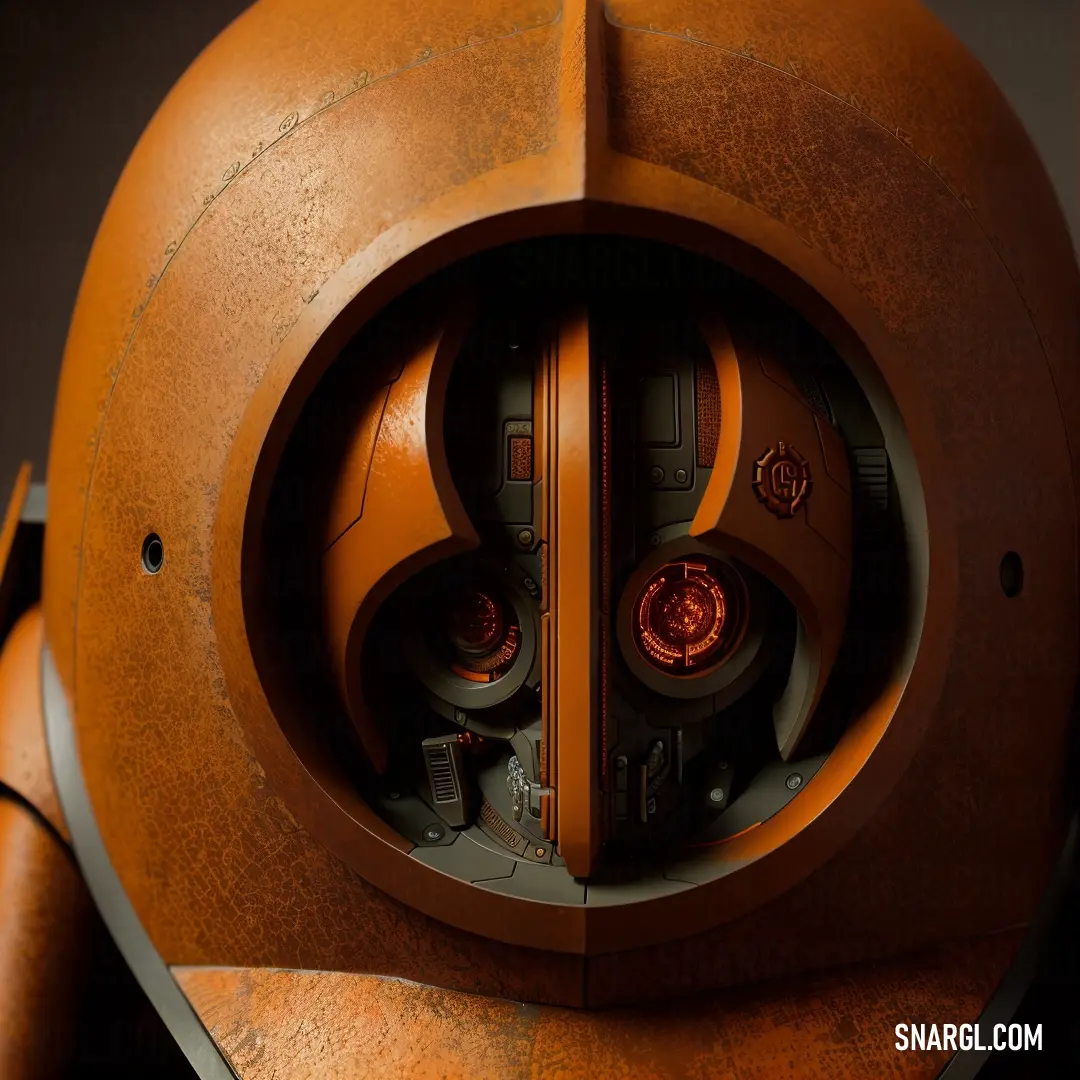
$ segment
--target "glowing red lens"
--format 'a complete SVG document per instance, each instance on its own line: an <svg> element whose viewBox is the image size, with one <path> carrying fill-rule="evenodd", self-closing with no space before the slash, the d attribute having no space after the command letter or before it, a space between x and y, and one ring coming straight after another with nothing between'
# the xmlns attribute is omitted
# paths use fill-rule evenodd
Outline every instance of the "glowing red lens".
<svg viewBox="0 0 1080 1080"><path fill-rule="evenodd" d="M456 600L448 614L448 631L456 649L467 655L485 655L492 651L503 637L504 621L500 604L486 593L477 590L463 595Z"/></svg>
<svg viewBox="0 0 1080 1080"><path fill-rule="evenodd" d="M458 676L474 682L492 682L502 677L513 664L521 645L521 631L508 607L492 592L478 587L457 593L446 608L445 626L454 654L450 661L450 669Z"/></svg>
<svg viewBox="0 0 1080 1080"><path fill-rule="evenodd" d="M666 564L651 577L639 596L635 611L635 637L640 651L653 665L676 674L687 674L706 667L729 641L728 626L728 596L719 578L705 563L687 561Z"/></svg>

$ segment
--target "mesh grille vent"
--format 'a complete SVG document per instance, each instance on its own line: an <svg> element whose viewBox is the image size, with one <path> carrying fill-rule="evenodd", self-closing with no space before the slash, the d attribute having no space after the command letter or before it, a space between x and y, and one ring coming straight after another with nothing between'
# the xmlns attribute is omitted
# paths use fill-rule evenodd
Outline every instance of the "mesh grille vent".
<svg viewBox="0 0 1080 1080"><path fill-rule="evenodd" d="M427 748L429 773L431 781L432 792L436 803L443 803L456 801L459 797L454 772L450 758L449 748L444 745Z"/></svg>
<svg viewBox="0 0 1080 1080"><path fill-rule="evenodd" d="M721 403L718 381L714 365L710 363L696 363L695 368L695 387L697 430L697 440L696 463L699 468L714 468L718 446L721 418Z"/></svg>

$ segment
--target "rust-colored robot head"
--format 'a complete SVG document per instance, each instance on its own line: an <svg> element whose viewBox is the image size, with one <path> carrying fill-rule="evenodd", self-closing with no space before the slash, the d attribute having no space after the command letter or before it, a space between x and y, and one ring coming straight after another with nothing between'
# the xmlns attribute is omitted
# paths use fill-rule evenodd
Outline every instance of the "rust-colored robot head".
<svg viewBox="0 0 1080 1080"><path fill-rule="evenodd" d="M262 0L207 49L159 111L123 175L96 240L68 341L51 458L44 603L50 663L64 689L95 830L133 914L205 1019L205 966L397 975L435 986L557 1006L623 1005L874 957L1015 925L1030 918L1063 837L1060 767L1077 669L1077 271L1064 225L1034 151L987 76L916 2L643 0L369 4Z"/></svg>

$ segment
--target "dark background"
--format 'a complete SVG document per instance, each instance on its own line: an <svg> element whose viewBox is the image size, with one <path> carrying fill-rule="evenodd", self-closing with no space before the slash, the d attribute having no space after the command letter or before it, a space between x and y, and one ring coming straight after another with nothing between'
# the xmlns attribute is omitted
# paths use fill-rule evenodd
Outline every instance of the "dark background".
<svg viewBox="0 0 1080 1080"><path fill-rule="evenodd" d="M65 336L82 269L106 202L133 146L164 95L193 58L247 3L233 0L0 0L0 116L6 141L0 185L0 508L20 460L32 460L36 479L44 479L53 400ZM1080 249L1080 200L1078 196L1078 68L1080 64L1080 5L1077 0L927 0L929 6L965 41L993 75L1028 128L1048 168ZM1073 874L1069 892L1073 916L1058 921L1050 957L1017 1019L1043 1023L1053 1057L1077 1045L1077 968L1080 889ZM1020 1061L999 1055L989 1071L991 1076L1031 1075ZM115 994L137 992L117 974ZM152 1017L145 1020L149 1040L157 1038ZM128 1028L125 1046L130 1056L133 1032ZM351 0L375 4L394 0Z"/></svg>

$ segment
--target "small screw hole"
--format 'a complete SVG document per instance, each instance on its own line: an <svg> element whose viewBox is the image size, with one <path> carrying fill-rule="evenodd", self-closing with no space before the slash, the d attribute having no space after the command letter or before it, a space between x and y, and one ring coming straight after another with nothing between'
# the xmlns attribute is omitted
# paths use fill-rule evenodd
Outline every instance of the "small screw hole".
<svg viewBox="0 0 1080 1080"><path fill-rule="evenodd" d="M151 533L143 540L141 560L144 570L150 574L157 574L162 568L164 560L164 553L163 544L159 536L155 533Z"/></svg>
<svg viewBox="0 0 1080 1080"><path fill-rule="evenodd" d="M1002 558L1000 565L1000 583L1005 596L1009 598L1014 598L1020 595L1024 582L1024 567L1021 557L1014 551L1009 551Z"/></svg>

